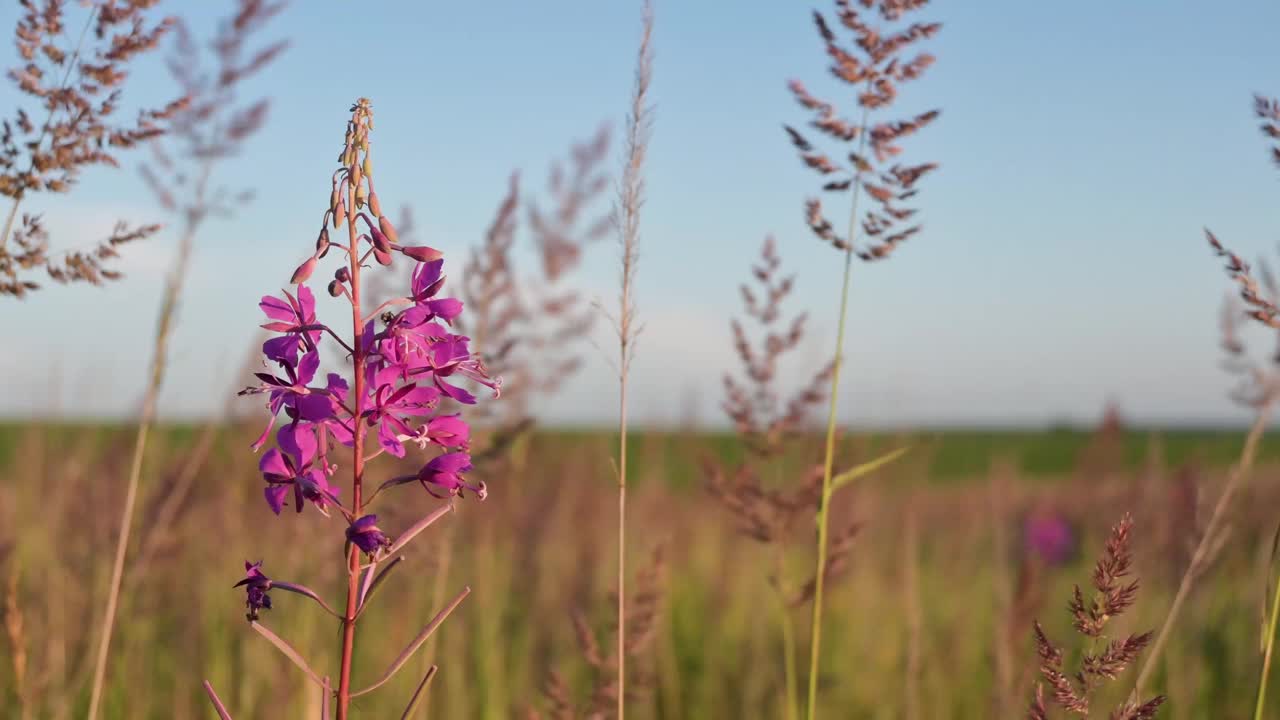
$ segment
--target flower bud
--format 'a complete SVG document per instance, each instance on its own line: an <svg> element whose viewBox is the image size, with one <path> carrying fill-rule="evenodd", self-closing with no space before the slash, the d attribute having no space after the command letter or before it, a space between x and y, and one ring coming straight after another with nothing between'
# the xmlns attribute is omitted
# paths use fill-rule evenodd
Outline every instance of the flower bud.
<svg viewBox="0 0 1280 720"><path fill-rule="evenodd" d="M391 249L388 239L379 229L370 227L371 242L375 249L385 253L390 253Z"/></svg>
<svg viewBox="0 0 1280 720"><path fill-rule="evenodd" d="M380 215L378 218L379 226L382 232L391 243L398 243L398 235L390 220L384 216Z"/></svg>
<svg viewBox="0 0 1280 720"><path fill-rule="evenodd" d="M361 209L365 206L367 199L367 191L365 186L362 185L357 188L355 195L355 200L357 209Z"/></svg>
<svg viewBox="0 0 1280 720"><path fill-rule="evenodd" d="M291 278L290 283L295 285L304 283L309 279L313 272L317 263L317 258L312 256L298 267L293 274Z"/></svg>
<svg viewBox="0 0 1280 720"><path fill-rule="evenodd" d="M398 249L405 255L420 262L431 262L442 258L442 252L436 249L426 246L406 246Z"/></svg>
<svg viewBox="0 0 1280 720"><path fill-rule="evenodd" d="M387 266L392 265L392 257L390 253L379 249L375 247L373 252L375 258L380 265Z"/></svg>
<svg viewBox="0 0 1280 720"><path fill-rule="evenodd" d="M317 257L322 258L327 254L330 245L330 241L327 228L322 227L316 242Z"/></svg>
<svg viewBox="0 0 1280 720"><path fill-rule="evenodd" d="M372 167L370 154L366 151L363 161L362 168L363 175L370 178L372 174Z"/></svg>
<svg viewBox="0 0 1280 720"><path fill-rule="evenodd" d="M376 192L372 191L371 190L368 201L370 210L376 216L382 216L381 207Z"/></svg>
<svg viewBox="0 0 1280 720"><path fill-rule="evenodd" d="M352 187L357 189L361 186L363 175L360 165L353 163L352 164L349 170L350 183Z"/></svg>
<svg viewBox="0 0 1280 720"><path fill-rule="evenodd" d="M341 266L335 273L335 279L341 283L347 283L350 279L350 272L348 266Z"/></svg>
<svg viewBox="0 0 1280 720"><path fill-rule="evenodd" d="M336 280L332 280L328 285L328 293L333 297L339 297L342 293L343 284Z"/></svg>
<svg viewBox="0 0 1280 720"><path fill-rule="evenodd" d="M333 228L336 229L340 227L344 219L346 214L345 199L341 198L340 197L333 215Z"/></svg>

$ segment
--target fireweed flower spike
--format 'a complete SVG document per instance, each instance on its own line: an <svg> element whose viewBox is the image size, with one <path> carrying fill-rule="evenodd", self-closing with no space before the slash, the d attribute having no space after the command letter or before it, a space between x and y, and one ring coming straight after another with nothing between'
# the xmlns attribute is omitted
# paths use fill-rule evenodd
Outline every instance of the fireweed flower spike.
<svg viewBox="0 0 1280 720"><path fill-rule="evenodd" d="M445 282L443 253L431 247L400 245L395 227L382 213L376 198L370 153L371 107L363 98L354 105L315 248L291 273L292 290L263 297L259 305L267 320L261 327L277 334L262 345L265 370L255 375L259 383L240 392L266 395L270 420L252 447L256 451L276 440L259 458L266 502L277 516L291 503L298 514L308 501L326 516L336 507L346 521L348 593L345 611L332 610L308 587L272 581L260 571L261 563L246 563L247 605L251 621L271 605L267 589L287 590L313 598L340 620L342 632L341 663L335 695L338 720L346 720L350 698L374 689L352 690L351 669L356 623L365 610L361 599L395 563L377 567L392 544L369 507L382 490L418 482L435 498L452 498L469 490L482 500L488 495L485 483L463 479L472 468L468 449L470 428L452 404L472 405L478 400L464 385L487 387L497 398L501 384L469 348L470 338L448 330L464 310L460 300L440 296ZM408 261L404 294L373 308L362 307L361 272L372 261L388 266ZM412 450L423 454L418 471L384 480L373 494L364 492L372 460L384 453L403 459ZM327 286L327 296L350 306L350 324L345 333L316 319L316 294L306 285L314 277ZM448 511L437 506L406 530L395 551ZM425 494L404 492L388 496L408 503L431 502ZM337 477L350 477L350 494L340 503ZM341 357L333 372L322 372L321 357ZM318 267L334 258L342 263L334 272ZM392 665L397 670L421 640ZM324 353L324 344L333 342L336 352ZM450 413L440 412L448 400Z"/></svg>

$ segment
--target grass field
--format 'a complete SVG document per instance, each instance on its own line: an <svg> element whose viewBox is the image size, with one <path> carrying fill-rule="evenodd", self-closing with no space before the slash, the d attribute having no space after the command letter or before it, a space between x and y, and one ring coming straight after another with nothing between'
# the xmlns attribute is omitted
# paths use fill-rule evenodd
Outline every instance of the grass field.
<svg viewBox="0 0 1280 720"><path fill-rule="evenodd" d="M1070 637L1066 605L1072 583L1085 583L1107 528L1126 510L1134 512L1139 600L1121 627L1141 630L1159 625L1185 562L1188 513L1180 489L1188 479L1212 498L1222 464L1240 448L1241 435L1228 432L1125 432L1108 437L1066 431L1047 433L952 432L849 437L840 456L851 459L904 443L914 448L901 462L864 479L840 500L836 515L864 521L850 560L830 599L830 626L821 687L829 717L1007 717L1028 702L1035 659L1029 624L1037 616L1059 640ZM506 718L549 707L542 690L554 669L574 692L586 694L594 682L570 618L580 610L604 639L610 611L609 433L563 432L536 433L500 464L482 469L492 490L488 501L461 500L458 515L433 528L377 602L383 605L357 648L357 677L375 677L423 623L464 585L473 591L415 664L441 666L429 700L430 717ZM300 673L251 631L243 618L239 558L262 559L275 579L302 578L336 603L341 592L332 533L315 533L325 519L309 512L295 521L276 518L260 501L256 457L244 450L255 428L164 427L151 447L118 628L118 658L111 667L104 707L108 718L209 718L198 678L210 677L228 704L247 717L293 716L320 701ZM739 451L731 437L685 432L635 436L634 565L644 568L654 547L663 546L662 567L651 583L655 617L631 713L652 718L782 718L779 608L765 582L767 563L702 486L701 459L717 455L730 462ZM0 433L0 543L9 559L0 700L14 718L71 718L84 713L91 630L106 587L115 508L132 436L128 427L9 424ZM1193 596L1156 680L1171 696L1163 718L1246 717L1252 706L1260 612L1278 476L1266 464L1231 515L1232 533L1208 581ZM263 621L319 667L332 666L337 627L301 597L278 593ZM1026 554L1019 540L1021 513L1044 502L1070 516L1083 541L1074 561L1054 569ZM362 717L394 716L415 686L418 673L401 673L385 691L354 701ZM806 460L802 453L778 461L779 480ZM801 570L812 561L799 549L783 561ZM1280 455L1280 438L1265 441L1263 459Z"/></svg>

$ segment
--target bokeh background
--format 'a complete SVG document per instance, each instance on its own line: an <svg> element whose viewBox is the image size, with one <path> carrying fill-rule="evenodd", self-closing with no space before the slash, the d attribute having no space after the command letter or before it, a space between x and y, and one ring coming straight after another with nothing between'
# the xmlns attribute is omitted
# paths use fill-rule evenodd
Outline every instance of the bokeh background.
<svg viewBox="0 0 1280 720"><path fill-rule="evenodd" d="M1120 627L1138 631L1159 626L1254 411L1231 397L1237 378L1223 369L1220 314L1232 287L1202 239L1206 225L1247 258L1274 257L1276 177L1251 114L1250 92L1280 93L1280 4L1255 0L1217 9L1193 2L1036 4L1003 1L930 7L944 31L929 46L939 63L895 105L904 114L939 106L943 118L909 145L908 159L940 162L920 201L925 229L885 263L855 268L846 379L838 398L842 467L907 445L907 455L837 496L836 519L861 527L831 595L821 690L826 718L1020 717L1037 667L1030 621L1066 640L1071 585L1085 584L1110 525L1133 512L1141 594ZM268 555L275 578L300 578L338 597L340 545L316 513L277 519L261 501L257 457L247 448L266 418L256 399L236 399L259 335L259 297L278 291L311 247L351 101L365 95L375 104L374 151L383 206L411 209L417 238L450 258L449 289L465 282L463 262L482 242L514 171L524 186L512 259L520 281L538 286L539 257L526 221L527 202L551 203L544 186L550 167L604 126L612 131L605 169L618 167L640 15L633 3L557 0L541 3L293 3L264 32L291 47L240 92L271 99L266 125L218 168L220 180L253 190L253 200L203 226L178 311L156 429L148 448L103 714L112 718L212 718L199 683L209 677L238 717L317 717L318 697L289 664L243 623L242 561ZM833 92L806 5L668 2L656 6L655 116L636 295L642 330L633 366L631 552L647 641L636 659L636 718L783 718L781 615L807 635L807 609L779 607L769 574L812 567L807 521L789 528L782 552L745 537L733 509L709 490L710 467L734 468L747 455L722 407L722 376L740 371L729 322L767 234L796 282L785 306L809 317L804 339L777 376L780 391L800 389L833 354L840 263L805 227L801 205L814 186L780 127L804 121L785 87L791 77ZM92 654L165 275L176 254L174 231L123 249L120 284L55 286L0 306L0 536L4 630L0 641L0 717L65 719L84 715ZM554 709L553 670L576 698L596 685L578 627L584 622L607 640L614 566L615 339L602 311L590 333L562 349L581 365L527 408L536 425L478 470L491 492L427 534L359 641L357 672L373 675L464 584L473 592L412 666L441 665L423 712L433 718L508 718ZM1156 675L1166 718L1237 718L1250 714L1280 479L1280 440L1264 437L1257 469L1230 511L1228 539L1190 600ZM125 154L121 169L90 168L72 194L28 199L61 248L93 243L121 217L141 222L165 216L136 171L146 153ZM299 598L277 598L270 625L319 666L333 666L339 633ZM616 306L619 247L609 234L588 245L566 283L587 301ZM822 453L817 425L804 427L762 474L772 489L795 488ZM124 107L147 106L176 93L159 55L134 67ZM419 671L356 703L357 717L397 716ZM206 37L231 7L230 1L162 4ZM1275 340L1262 328L1242 333L1265 369ZM422 505L388 510L388 525L411 523ZM24 102L11 84L2 85L0 108ZM13 27L20 8L4 4L0 27ZM480 440L502 433L480 421ZM1046 546L1046 523L1064 539ZM609 212L609 192L591 210Z"/></svg>

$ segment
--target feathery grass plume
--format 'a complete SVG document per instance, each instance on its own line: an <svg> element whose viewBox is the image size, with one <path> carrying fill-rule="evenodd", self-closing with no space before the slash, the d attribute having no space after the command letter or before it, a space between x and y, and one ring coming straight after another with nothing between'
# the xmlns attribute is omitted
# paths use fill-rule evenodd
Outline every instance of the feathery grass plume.
<svg viewBox="0 0 1280 720"><path fill-rule="evenodd" d="M1275 143L1269 148L1271 159L1280 166L1280 99L1266 97L1260 94L1255 94L1255 115L1261 120L1260 131Z"/></svg>
<svg viewBox="0 0 1280 720"><path fill-rule="evenodd" d="M165 371L169 341L198 231L210 213L229 214L244 196L231 203L208 187L216 164L232 156L265 122L268 100L259 100L243 108L236 107L236 91L239 83L264 69L287 45L279 41L245 58L248 40L282 9L283 4L268 5L260 0L240 0L232 17L222 23L211 42L217 79L207 76L202 55L189 29L180 20L170 23L177 38L177 49L168 67L183 91L185 102L170 114L172 137L178 146L178 163L164 150L158 138L152 142L159 171L144 167L142 173L166 210L178 216L183 224L177 256L167 279L158 321L152 365L136 439L123 508L110 585L96 657L89 712L90 720L96 717L103 692L113 628L119 600L145 449ZM194 184L184 181L188 175L198 178ZM101 6L104 13L110 14L109 6Z"/></svg>
<svg viewBox="0 0 1280 720"><path fill-rule="evenodd" d="M709 493L731 513L740 532L765 546L770 559L768 582L777 602L783 645L783 666L788 717L794 717L799 705L798 675L795 663L796 641L791 612L814 597L816 577L803 582L792 579L785 560L797 520L815 515L821 495L822 468L818 463L804 469L794 481L777 488L762 480L762 474L779 475L779 460L825 398L833 364L823 367L790 397L782 397L778 386L783 362L802 342L807 314L802 313L787 319L781 306L794 287L795 276L780 276L781 260L771 235L764 242L759 263L751 268L757 287L739 286L745 312L756 327L750 332L739 318L731 321L735 350L743 367L743 380L726 373L723 380L725 398L722 404L747 452L747 460L732 469L704 458L703 467ZM827 557L825 572L829 575L844 565L852 549L859 525L851 523L839 533Z"/></svg>
<svg viewBox="0 0 1280 720"><path fill-rule="evenodd" d="M618 342L619 353L616 366L619 382L619 446L615 469L618 484L617 545L617 621L619 637L626 638L626 508L628 465L628 380L637 338L642 328L638 325L634 293L634 279L639 255L640 215L645 199L644 165L652 132L654 111L649 98L653 66L653 37L654 17L652 0L643 0L642 29L637 54L631 103L626 121L623 167L612 220L617 231L621 253L619 308L616 316L611 316ZM619 642L616 649L616 717L621 720L625 718L626 688L626 643Z"/></svg>
<svg viewBox="0 0 1280 720"><path fill-rule="evenodd" d="M481 246L473 249L464 268L461 294L472 318L458 327L470 334L492 371L505 377L514 386L503 404L482 409L477 419L494 425L488 446L476 452L477 462L503 458L533 426L536 401L553 395L581 364L575 348L591 329L593 316L572 284L571 273L580 263L585 248L601 239L609 230L610 217L595 212L609 181L600 169L609 149L609 130L604 125L590 140L572 145L568 167L556 161L549 172L546 190L552 204L548 210L532 199L522 199L527 213L529 234L537 249L539 273L530 279L521 279L514 258L521 203L518 173L511 176L508 189Z"/></svg>
<svg viewBox="0 0 1280 720"><path fill-rule="evenodd" d="M860 122L841 119L835 106L812 95L800 81L792 80L789 87L800 105L815 114L810 126L845 147L856 141L856 151L846 153L848 162L833 159L793 126L783 126L805 165L824 177L823 191L852 194L849 227L843 236L825 217L820 199L812 198L806 202L806 222L818 237L844 253L844 276L842 285L834 368L832 375L822 493L818 516L818 553L811 632L807 718L816 718L824 584L828 549L828 516L834 467L836 412L853 256L868 261L886 258L899 244L920 231L920 225L904 226L917 212L900 204L917 195L916 182L937 168L936 164L903 165L895 159L902 151L900 140L928 126L940 115L934 109L907 119L870 124L871 113L890 107L902 85L920 77L936 58L927 52L908 57L904 53L917 42L933 37L941 27L939 23L906 22L906 16L925 7L929 0L856 0L836 0L838 23L855 36L852 49L839 43L835 31L821 12L813 12L816 27L831 61L830 72L839 80L858 89L857 104L862 109ZM865 193L874 206L859 219L858 198ZM858 228L871 244L863 247L854 244ZM889 26L878 28L873 13Z"/></svg>
<svg viewBox="0 0 1280 720"><path fill-rule="evenodd" d="M577 698L563 677L554 670L548 673L543 689L550 720L572 720L610 717L617 707L619 694L625 692L629 701L643 703L653 690L656 678L651 669L642 666L653 643L662 611L666 588L667 565L664 547L656 546L649 563L636 575L634 593L627 602L626 635L623 641L617 623L611 624L608 644L601 645L597 631L581 609L576 607L570 615L575 637L584 661L592 670L593 683L586 699ZM633 661L625 690L619 681L618 665L620 656ZM529 720L540 720L542 714L531 708L525 712Z"/></svg>
<svg viewBox="0 0 1280 720"><path fill-rule="evenodd" d="M336 510L345 522L347 590L345 609L339 613L307 586L276 580L264 573L262 561L245 563L246 576L236 586L246 588L246 616L254 630L271 642L329 696L329 686L294 647L258 622L262 611L275 607L269 591L280 590L310 598L339 622L342 633L336 705L337 720L348 719L351 700L378 689L397 674L471 590L464 588L391 662L379 678L355 691L352 682L357 622L391 571L400 564L399 550L452 509L452 503L437 507L394 538L382 529L371 507L385 491L416 483L430 496L450 500L470 492L482 500L488 495L485 483L471 481L470 429L459 413L443 413L442 402L475 405L477 398L458 383L467 382L488 387L498 397L501 384L469 348L470 338L449 331L464 308L459 300L439 296L445 282L442 252L432 247L404 244L394 225L383 213L375 185L371 151L372 107L361 97L351 108L337 170L332 174L329 199L313 251L293 272L289 282L297 289L262 298L260 306L269 320L262 328L276 334L262 345L265 363L279 369L255 374L261 383L240 393L268 396L269 423L252 446L256 451L268 442L281 413L285 420L259 462L267 505L278 515L290 504L298 514L309 504L324 517ZM316 318L316 297L307 285L322 259L336 249L341 262L327 285L328 296L345 299L351 310L349 340ZM362 299L362 274L370 259L385 267L392 267L397 253L411 261L408 292L371 308ZM390 477L366 494L366 474L372 460L384 454L403 459L412 445L431 454L413 473ZM352 359L349 376L330 371L320 384L320 343L327 338ZM339 447L350 448L350 499L344 502L329 478L337 475ZM329 237L346 224L346 239Z"/></svg>
<svg viewBox="0 0 1280 720"><path fill-rule="evenodd" d="M1229 471L1222 491L1207 522L1176 592L1169 611L1135 684L1131 701L1139 695L1155 670L1156 663L1166 643L1183 605L1197 579L1203 574L1225 542L1227 509L1239 486L1248 478L1257 454L1257 449L1279 395L1269 374L1256 369L1247 373L1251 379L1235 392L1237 400L1254 408L1255 419L1243 445L1239 458ZM1225 269L1233 282L1239 286L1239 297L1246 304L1245 314L1268 328L1280 329L1280 308L1276 303L1276 283L1268 271L1264 277L1267 290L1263 290L1247 262L1226 247L1211 231L1205 228L1206 238L1215 255L1226 260ZM1237 337L1233 310L1228 306L1223 317L1223 348L1237 364L1228 364L1228 370L1239 373L1244 347ZM1263 120L1263 132L1271 138L1280 134L1275 125L1277 104L1255 96L1255 114ZM1260 716L1265 696L1266 676L1259 678L1256 711Z"/></svg>
<svg viewBox="0 0 1280 720"><path fill-rule="evenodd" d="M1068 712L1086 717L1090 716L1090 704L1099 686L1115 678L1134 662L1151 640L1150 632L1114 639L1105 632L1111 620L1125 612L1135 601L1139 584L1137 580L1128 581L1131 570L1130 534L1134 523L1128 513L1112 529L1102 556L1096 563L1092 578L1094 591L1087 602L1078 584L1068 605L1076 631L1089 640L1089 648L1082 652L1079 668L1069 676L1064 667L1064 652L1050 641L1038 621L1033 626L1043 683L1038 683L1028 714L1034 720L1047 720L1049 704L1055 704ZM1109 715L1115 720L1150 720L1166 698L1158 696L1146 701L1127 700ZM1047 684L1050 694L1047 704L1044 690Z"/></svg>
<svg viewBox="0 0 1280 720"><path fill-rule="evenodd" d="M153 224L132 227L122 221L97 246L51 253L48 234L38 215L24 214L15 229L21 203L33 193L68 193L84 169L94 165L118 166L117 154L164 134L170 121L187 105L186 97L140 112L133 122L119 122L115 118L132 65L156 49L177 21L170 16L154 22L151 15L159 0L115 0L92 3L76 41L67 33L66 0L20 0L21 13L14 32L20 62L6 73L20 93L36 103L38 109L17 108L13 119L0 122L0 193L11 201L0 239L0 294L20 298L41 286L30 277L30 272L42 267L51 279L61 283L86 282L96 285L122 276L104 265L118 255L117 247L155 234L161 226Z"/></svg>

